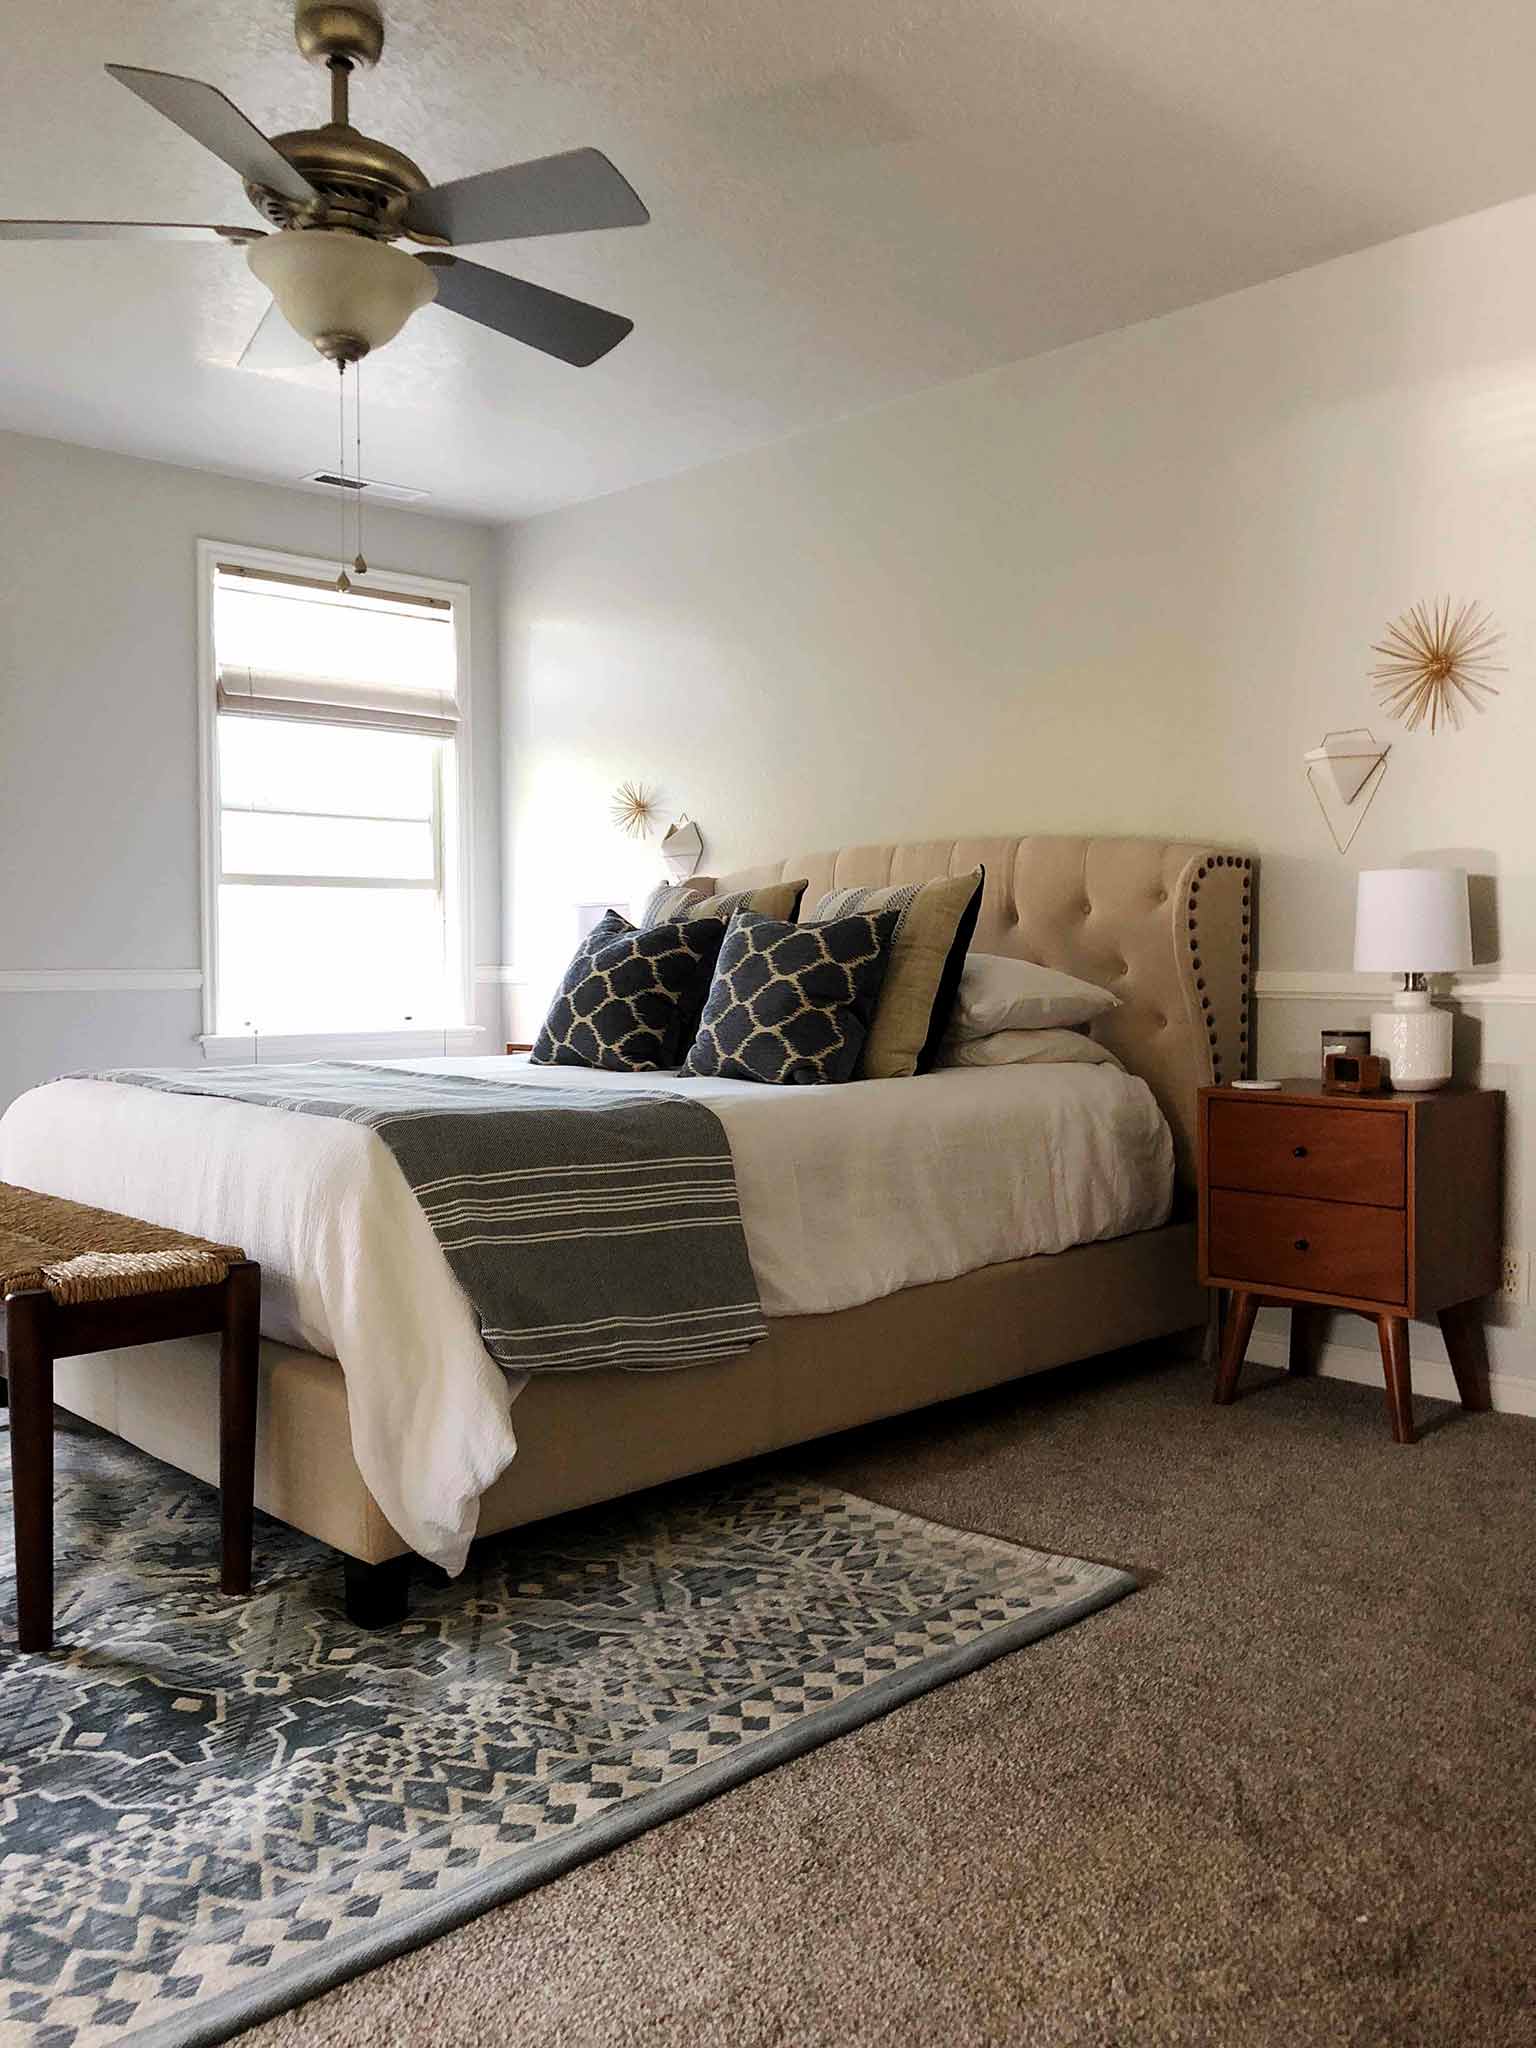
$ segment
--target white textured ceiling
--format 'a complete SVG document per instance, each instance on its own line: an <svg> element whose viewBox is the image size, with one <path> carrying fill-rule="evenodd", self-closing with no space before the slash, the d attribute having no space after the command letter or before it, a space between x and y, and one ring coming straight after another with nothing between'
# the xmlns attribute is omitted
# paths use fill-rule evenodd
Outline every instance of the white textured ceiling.
<svg viewBox="0 0 1536 2048"><path fill-rule="evenodd" d="M430 491L433 509L499 520L613 490L994 365L1273 276L1536 189L1536 9L1510 0L978 0L388 0L384 65L356 84L353 117L443 179L583 143L604 148L651 206L652 226L475 252L505 268L632 315L637 331L601 365L572 371L433 308L365 368L365 470ZM233 367L267 300L237 252L210 245L0 244L0 426L286 482L334 458L334 373L254 374ZM269 132L322 119L324 78L297 57L284 0L11 0L1 87L0 214L245 220L237 178L101 72L108 58L215 81Z"/></svg>

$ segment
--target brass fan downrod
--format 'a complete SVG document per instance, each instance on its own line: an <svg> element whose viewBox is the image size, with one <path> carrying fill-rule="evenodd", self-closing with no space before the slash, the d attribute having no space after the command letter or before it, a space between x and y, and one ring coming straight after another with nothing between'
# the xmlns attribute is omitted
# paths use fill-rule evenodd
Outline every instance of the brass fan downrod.
<svg viewBox="0 0 1536 2048"><path fill-rule="evenodd" d="M426 189L428 181L416 163L391 146L356 129L350 119L350 82L354 71L375 66L384 51L384 23L373 0L299 0L294 19L295 40L301 55L329 73L330 98L329 119L323 125L272 136L272 144L314 187L320 197L309 205L298 205L268 190L248 183L246 191L260 213L275 227L326 227L391 241L403 233L405 213L413 194Z"/></svg>

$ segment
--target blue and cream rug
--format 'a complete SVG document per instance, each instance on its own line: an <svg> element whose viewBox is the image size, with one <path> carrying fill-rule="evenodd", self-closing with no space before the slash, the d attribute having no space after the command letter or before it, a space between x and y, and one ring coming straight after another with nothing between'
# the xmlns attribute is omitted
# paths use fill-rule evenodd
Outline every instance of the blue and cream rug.
<svg viewBox="0 0 1536 2048"><path fill-rule="evenodd" d="M214 1588L218 1508L212 1491L88 1427L60 1422L58 1650L50 1657L15 1654L8 1483L0 1507L5 1606L0 1622L0 2044L39 2048L210 2043L410 1947L721 1791L1123 1596L1134 1583L1124 1572L934 1525L845 1494L780 1479L709 1479L486 1544L461 1581L417 1588L412 1619L398 1631L363 1633L343 1618L339 1561L321 1546L259 1518L256 1596L225 1601Z"/></svg>

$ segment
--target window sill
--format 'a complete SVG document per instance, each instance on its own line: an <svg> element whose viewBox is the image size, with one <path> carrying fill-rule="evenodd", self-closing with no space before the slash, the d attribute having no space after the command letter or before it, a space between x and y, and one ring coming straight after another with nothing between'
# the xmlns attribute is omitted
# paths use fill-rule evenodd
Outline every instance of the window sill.
<svg viewBox="0 0 1536 2048"><path fill-rule="evenodd" d="M435 1028L343 1033L283 1034L203 1034L200 1040L205 1062L212 1064L259 1064L330 1059L381 1060L421 1058L442 1055L473 1055L486 1052L487 1030L479 1026L453 1026Z"/></svg>

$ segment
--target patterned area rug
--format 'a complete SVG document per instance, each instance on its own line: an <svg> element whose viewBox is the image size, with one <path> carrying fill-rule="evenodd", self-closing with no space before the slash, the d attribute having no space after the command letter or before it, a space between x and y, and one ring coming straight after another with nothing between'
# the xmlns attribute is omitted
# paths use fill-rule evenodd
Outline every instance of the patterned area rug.
<svg viewBox="0 0 1536 2048"><path fill-rule="evenodd" d="M216 1495L87 1425L59 1426L59 1650L49 1657L15 1655L8 1487L0 1508L6 1574L0 1671L0 2043L35 2048L211 2043L424 1940L719 1792L1122 1596L1134 1583L1124 1572L933 1525L851 1496L785 1480L711 1478L482 1545L463 1580L418 1589L411 1621L397 1631L364 1633L345 1622L336 1556L277 1524L258 1522L256 1597L226 1601L215 1591Z"/></svg>

